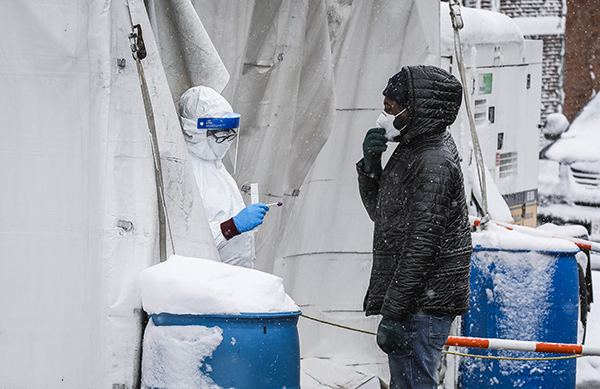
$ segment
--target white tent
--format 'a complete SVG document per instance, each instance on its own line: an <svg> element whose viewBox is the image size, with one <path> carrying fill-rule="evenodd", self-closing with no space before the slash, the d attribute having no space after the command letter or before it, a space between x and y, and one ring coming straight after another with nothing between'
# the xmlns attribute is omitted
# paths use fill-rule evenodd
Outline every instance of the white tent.
<svg viewBox="0 0 600 389"><path fill-rule="evenodd" d="M363 133L372 126L382 106L381 92L387 80L404 65L420 63L439 64L439 2L435 0L391 2L378 0L372 2L264 0L128 0L35 0L24 2L3 2L0 6L0 166L0 265L0 387L134 388L138 381L141 314L137 273L160 260L157 188L148 118L154 119L161 159L167 217L167 252L218 260L189 163L175 108L179 96L188 86L204 84L221 91L243 118L235 178L240 186L258 183L262 202L283 201L285 206L269 213L257 236L257 268L283 276L288 292L308 314L328 316L374 329L375 320L365 320L360 311L369 270L372 227L358 197L354 164L360 158ZM324 356L343 364L363 350L367 351L357 370L378 375L383 357L371 337L343 335L300 321L303 357ZM148 56L141 61L145 77L141 78L130 50L132 23L141 25ZM145 107L140 82L146 81L150 99ZM357 347L342 348L345 339Z"/></svg>

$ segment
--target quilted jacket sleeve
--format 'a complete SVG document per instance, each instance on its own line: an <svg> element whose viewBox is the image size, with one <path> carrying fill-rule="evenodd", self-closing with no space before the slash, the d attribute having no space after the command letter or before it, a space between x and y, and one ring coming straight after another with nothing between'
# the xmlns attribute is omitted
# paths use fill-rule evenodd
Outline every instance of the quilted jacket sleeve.
<svg viewBox="0 0 600 389"><path fill-rule="evenodd" d="M363 204L368 214L372 221L375 221L378 194L379 188L379 180L380 172L368 174L363 171L363 160L361 159L357 164L359 191Z"/></svg>

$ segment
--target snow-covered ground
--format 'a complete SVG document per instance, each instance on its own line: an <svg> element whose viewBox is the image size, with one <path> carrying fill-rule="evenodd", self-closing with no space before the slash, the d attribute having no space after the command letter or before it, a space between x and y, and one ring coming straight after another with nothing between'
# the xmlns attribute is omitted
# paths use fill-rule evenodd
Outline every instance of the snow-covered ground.
<svg viewBox="0 0 600 389"><path fill-rule="evenodd" d="M588 327L585 344L591 346L600 347L600 256L596 256L592 255L593 263L592 267L597 269L592 272L593 280L595 303L592 304L588 319ZM600 357L593 356L579 358L577 362L577 389L600 388Z"/></svg>
<svg viewBox="0 0 600 389"><path fill-rule="evenodd" d="M600 118L600 99L592 98L570 125L558 114L553 116L558 122L549 119L546 127L557 127L553 134L561 136L554 142L548 142L542 151L543 157L539 162L539 180L538 187L540 202L538 209L538 221L560 224L577 224L586 226L590 234L590 240L598 241L600 237L598 229L600 225L600 206L581 206L575 204L580 203L596 204L600 198L600 188L596 184L596 172L600 160L597 153L599 140L598 125ZM600 347L600 254L591 253L592 278L595 301L588 316L588 326L585 345ZM582 357L577 360L577 389L600 388L600 357ZM578 168L582 166L589 171L589 180L583 185L570 178L569 172L575 163L579 163Z"/></svg>
<svg viewBox="0 0 600 389"><path fill-rule="evenodd" d="M538 218L544 218L557 224L562 222L592 226L595 220L600 220L600 207L578 206L558 201L554 203L547 203L538 207ZM593 279L594 297L595 302L591 306L591 310L588 316L588 326L585 344L591 346L600 347L600 254L591 254L591 262ZM577 389L600 388L600 357L590 357L582 357L577 360ZM539 189L540 197L551 199L553 193L559 193L561 185L559 178L558 162L547 160L540 160Z"/></svg>

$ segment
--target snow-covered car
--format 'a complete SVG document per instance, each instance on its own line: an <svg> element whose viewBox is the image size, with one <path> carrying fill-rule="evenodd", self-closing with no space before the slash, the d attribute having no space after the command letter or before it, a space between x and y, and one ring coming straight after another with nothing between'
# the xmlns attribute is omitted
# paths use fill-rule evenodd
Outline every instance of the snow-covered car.
<svg viewBox="0 0 600 389"><path fill-rule="evenodd" d="M538 222L550 222L560 224L581 224L588 229L590 239L600 242L600 95L595 95L577 115L569 126L565 117L560 118L561 114L553 114L552 123L547 122L543 132L548 143L540 152L538 190L539 195Z"/></svg>
<svg viewBox="0 0 600 389"><path fill-rule="evenodd" d="M558 180L552 191L561 202L571 204L591 206L600 206L600 95L595 95L583 108L564 132L555 141L544 148L540 154L540 164L552 168L552 163L557 164Z"/></svg>

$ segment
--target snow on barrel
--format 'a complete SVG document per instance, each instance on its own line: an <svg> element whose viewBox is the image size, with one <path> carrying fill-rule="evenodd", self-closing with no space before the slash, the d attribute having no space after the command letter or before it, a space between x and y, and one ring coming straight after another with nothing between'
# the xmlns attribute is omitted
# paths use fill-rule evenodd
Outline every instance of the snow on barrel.
<svg viewBox="0 0 600 389"><path fill-rule="evenodd" d="M546 238L528 235L491 224L486 230L473 233L473 254L471 260L471 284L470 310L463 318L462 335L471 337L490 338L559 343L577 343L579 295L578 271L575 256L579 250L575 244L567 240ZM484 358L466 358L461 360L461 387L468 389L486 387L502 388L525 387L550 387L575 388L576 360L572 359L529 360L533 358L555 357L550 354L488 349L472 349L471 353L480 355ZM487 357L499 357L515 359L484 359Z"/></svg>
<svg viewBox="0 0 600 389"><path fill-rule="evenodd" d="M140 274L143 307L150 317L144 335L142 365L142 384L143 388L190 387L205 389L232 388L299 388L300 370L299 339L296 325L301 310L285 292L282 279L276 276L256 270L226 264L209 260L172 255L167 261L144 270Z"/></svg>

